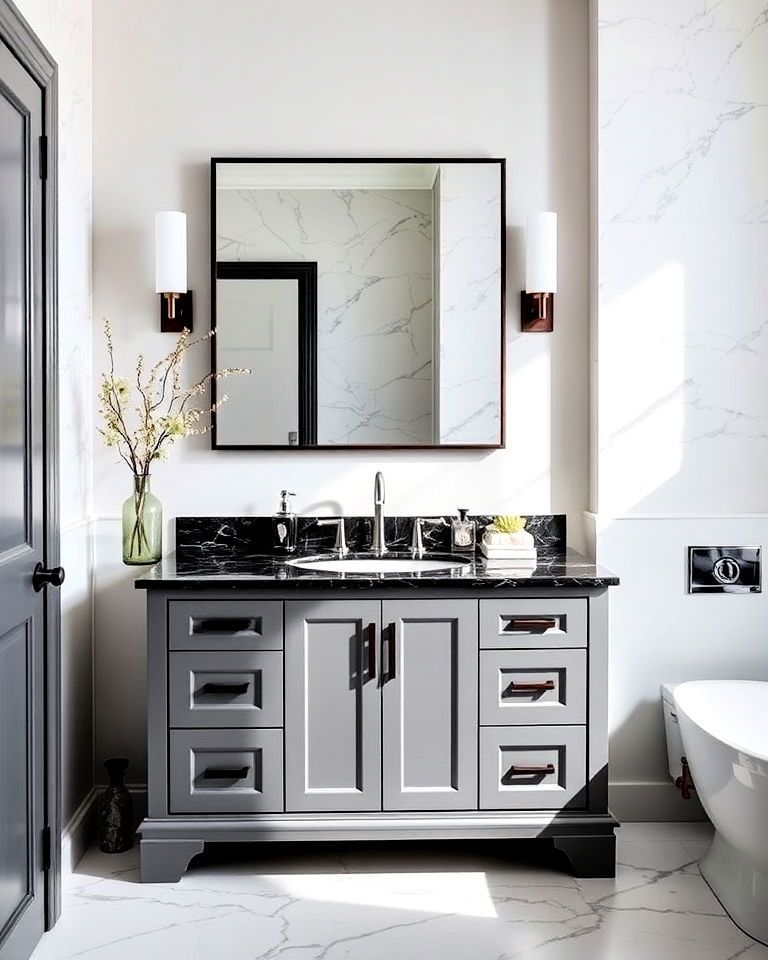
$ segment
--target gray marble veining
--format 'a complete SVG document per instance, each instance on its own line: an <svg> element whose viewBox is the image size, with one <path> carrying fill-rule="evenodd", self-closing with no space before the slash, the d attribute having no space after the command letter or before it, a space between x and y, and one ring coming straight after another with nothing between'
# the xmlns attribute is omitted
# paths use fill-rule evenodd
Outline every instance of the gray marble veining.
<svg viewBox="0 0 768 960"><path fill-rule="evenodd" d="M530 845L487 843L410 845L394 844L318 847L270 845L245 851L237 863L209 854L195 861L179 884L139 885L137 852L109 857L92 849L65 883L62 917L54 931L44 937L32 960L135 960L216 960L227 956L243 960L375 960L438 957L447 960L687 960L768 960L768 950L742 933L726 915L698 872L697 859L711 832L707 824L631 824L619 833L618 873L615 880L576 879L563 875L549 852L535 840Z"/></svg>

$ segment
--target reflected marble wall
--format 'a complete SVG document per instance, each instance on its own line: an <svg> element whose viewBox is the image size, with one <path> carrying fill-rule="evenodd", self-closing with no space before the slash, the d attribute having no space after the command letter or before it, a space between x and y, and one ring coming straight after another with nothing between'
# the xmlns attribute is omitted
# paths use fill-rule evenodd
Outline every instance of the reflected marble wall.
<svg viewBox="0 0 768 960"><path fill-rule="evenodd" d="M501 286L499 199L501 189L498 165L441 163L439 178L439 251L440 271L439 294L439 442L447 444L494 444L500 441L500 380L501 370L499 325Z"/></svg>
<svg viewBox="0 0 768 960"><path fill-rule="evenodd" d="M328 444L365 443L423 444L433 442L433 193L429 190L306 190L287 191L253 190L219 190L217 196L217 259L222 260L316 261L318 265L318 442Z"/></svg>

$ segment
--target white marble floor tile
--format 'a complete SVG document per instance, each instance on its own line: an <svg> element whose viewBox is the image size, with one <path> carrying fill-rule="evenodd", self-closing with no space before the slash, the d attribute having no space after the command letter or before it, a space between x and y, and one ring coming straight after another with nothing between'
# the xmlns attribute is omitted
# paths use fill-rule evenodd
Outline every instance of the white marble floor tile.
<svg viewBox="0 0 768 960"><path fill-rule="evenodd" d="M737 960L768 960L768 949L745 936L727 917L701 877L696 862L708 844L706 833L653 824L620 831L617 880L574 879L545 848L534 844L361 845L356 847L273 845L254 850L227 850L196 860L179 884L138 884L137 852L110 857L91 850L65 884L63 917L34 953L34 960L391 960L439 957L443 960Z"/></svg>

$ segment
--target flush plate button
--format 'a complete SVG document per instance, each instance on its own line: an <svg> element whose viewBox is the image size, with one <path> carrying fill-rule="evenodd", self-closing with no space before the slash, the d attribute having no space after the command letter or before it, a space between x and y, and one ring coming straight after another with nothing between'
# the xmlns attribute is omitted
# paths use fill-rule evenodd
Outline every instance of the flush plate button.
<svg viewBox="0 0 768 960"><path fill-rule="evenodd" d="M731 557L720 557L715 563L713 567L713 575L718 582L724 584L730 584L737 583L741 575L741 567L738 561Z"/></svg>
<svg viewBox="0 0 768 960"><path fill-rule="evenodd" d="M754 593L761 592L761 547L689 547L689 593Z"/></svg>

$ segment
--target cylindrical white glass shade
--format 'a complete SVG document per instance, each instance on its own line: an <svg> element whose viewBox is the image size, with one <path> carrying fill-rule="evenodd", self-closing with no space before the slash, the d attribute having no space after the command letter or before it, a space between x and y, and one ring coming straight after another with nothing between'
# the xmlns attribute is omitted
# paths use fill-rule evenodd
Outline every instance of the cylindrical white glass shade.
<svg viewBox="0 0 768 960"><path fill-rule="evenodd" d="M528 215L526 231L526 272L525 289L527 293L557 293L557 214L553 212L539 212Z"/></svg>
<svg viewBox="0 0 768 960"><path fill-rule="evenodd" d="M155 245L156 293L175 293L179 294L187 292L187 255L186 214L178 211L164 211L155 214Z"/></svg>

